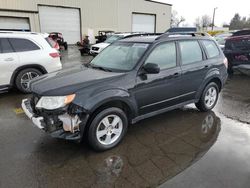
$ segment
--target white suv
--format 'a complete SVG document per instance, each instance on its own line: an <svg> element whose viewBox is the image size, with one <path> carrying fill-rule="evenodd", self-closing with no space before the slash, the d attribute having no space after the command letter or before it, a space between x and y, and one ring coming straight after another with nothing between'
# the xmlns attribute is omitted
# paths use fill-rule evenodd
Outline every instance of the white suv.
<svg viewBox="0 0 250 188"><path fill-rule="evenodd" d="M58 51L53 48L53 44L48 37L48 34L34 33L4 31L0 31L0 92L8 89L12 87L16 87L19 90L24 93L29 93L28 85L30 80L43 74L53 72L62 69L62 65L60 59L60 55Z"/></svg>

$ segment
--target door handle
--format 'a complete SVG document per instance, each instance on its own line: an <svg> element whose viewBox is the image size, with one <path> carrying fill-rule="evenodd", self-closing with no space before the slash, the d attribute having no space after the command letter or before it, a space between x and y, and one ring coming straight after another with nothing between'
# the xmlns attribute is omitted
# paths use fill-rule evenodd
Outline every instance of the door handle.
<svg viewBox="0 0 250 188"><path fill-rule="evenodd" d="M5 59L3 60L5 61L14 61L14 58L7 58Z"/></svg>
<svg viewBox="0 0 250 188"><path fill-rule="evenodd" d="M174 75L173 73L173 77L179 77L180 74L179 73L175 73Z"/></svg>
<svg viewBox="0 0 250 188"><path fill-rule="evenodd" d="M207 65L203 67L206 68L206 69L211 67L208 65Z"/></svg>
<svg viewBox="0 0 250 188"><path fill-rule="evenodd" d="M172 78L176 78L180 76L180 74L178 73L174 73L174 74L170 76L170 80Z"/></svg>

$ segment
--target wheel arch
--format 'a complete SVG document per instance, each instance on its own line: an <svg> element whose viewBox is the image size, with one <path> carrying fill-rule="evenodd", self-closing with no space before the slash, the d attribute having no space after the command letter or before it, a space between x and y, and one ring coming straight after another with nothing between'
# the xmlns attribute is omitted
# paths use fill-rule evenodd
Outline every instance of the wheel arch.
<svg viewBox="0 0 250 188"><path fill-rule="evenodd" d="M222 85L223 87L222 83L223 83L219 76L214 75L214 76L211 77L206 79L203 83L201 87L199 89L197 93L196 98L197 100L200 99L201 96L203 91L209 83L213 82L216 83L219 89L219 93L222 89Z"/></svg>
<svg viewBox="0 0 250 188"><path fill-rule="evenodd" d="M29 68L33 68L39 70L41 72L43 73L41 74L46 74L47 72L47 71L43 66L36 64L31 64L27 65L24 65L20 67L17 68L13 73L10 81L10 85L13 87L15 85L15 81L17 76L20 72L21 71Z"/></svg>
<svg viewBox="0 0 250 188"><path fill-rule="evenodd" d="M133 119L136 113L136 111L132 105L127 102L127 101L120 98L115 98L111 99L105 100L100 103L99 103L92 108L90 112L90 117L95 115L97 113L105 109L112 107L116 107L122 109L125 113L127 115L129 123L132 119Z"/></svg>
<svg viewBox="0 0 250 188"><path fill-rule="evenodd" d="M86 137L88 131L91 124L91 123L96 115L100 112L108 108L116 107L117 108L122 109L127 116L129 124L130 123L131 123L133 118L134 118L136 112L135 111L132 106L128 103L121 99L117 98L118 99L106 100L105 100L100 103L94 107L88 113L89 116L84 127L82 131L82 138Z"/></svg>

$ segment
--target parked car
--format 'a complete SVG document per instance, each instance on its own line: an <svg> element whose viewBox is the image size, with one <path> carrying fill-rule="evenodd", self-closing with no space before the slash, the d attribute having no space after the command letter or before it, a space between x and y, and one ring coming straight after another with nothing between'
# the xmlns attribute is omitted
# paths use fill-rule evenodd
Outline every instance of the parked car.
<svg viewBox="0 0 250 188"><path fill-rule="evenodd" d="M174 27L169 29L165 32L169 33L182 32L186 32L184 33L189 32L197 32L197 28L195 27Z"/></svg>
<svg viewBox="0 0 250 188"><path fill-rule="evenodd" d="M215 39L218 43L221 49L224 50L226 41L226 39L232 36L234 34L232 33L228 32L230 33L225 33L219 34L214 37Z"/></svg>
<svg viewBox="0 0 250 188"><path fill-rule="evenodd" d="M59 47L59 49L65 48L63 49L67 50L68 49L68 45L66 41L65 42L62 34L62 33L57 32L53 32L49 34L49 37L53 40L58 43Z"/></svg>
<svg viewBox="0 0 250 188"><path fill-rule="evenodd" d="M246 35L250 35L250 29L242 29L244 30L239 30L233 33L233 36L239 36Z"/></svg>
<svg viewBox="0 0 250 188"><path fill-rule="evenodd" d="M0 92L6 91L10 88L15 87L19 90L24 93L28 93L29 91L28 87L29 81L43 74L52 72L60 70L62 67L60 60L60 56L57 50L53 48L52 44L49 41L48 34L31 33L23 32L0 31L0 88Z"/></svg>
<svg viewBox="0 0 250 188"><path fill-rule="evenodd" d="M237 35L226 39L225 47L224 52L227 58L228 58L229 66L229 73L233 73L233 69L239 66L244 65L250 65L250 35Z"/></svg>
<svg viewBox="0 0 250 188"><path fill-rule="evenodd" d="M104 42L109 37L115 33L114 31L107 30L103 30L98 32L98 36L95 36L95 38L97 41L96 42L97 44L100 43Z"/></svg>
<svg viewBox="0 0 250 188"><path fill-rule="evenodd" d="M111 44L117 41L125 38L132 37L139 34L140 33L116 33L114 34L108 38L104 42L96 44L91 46L90 53L90 54L95 56L96 55L97 55L104 49Z"/></svg>
<svg viewBox="0 0 250 188"><path fill-rule="evenodd" d="M95 150L102 151L115 147L123 138L127 130L129 123L133 124L143 119L178 108L191 103L195 103L197 108L201 111L209 111L213 109L217 102L219 93L223 87L227 78L227 60L215 41L211 37L194 35L186 36L171 37L167 34L160 36L134 37L118 41L112 44L107 48L87 65L73 68L45 75L31 82L30 87L33 94L32 99L23 99L22 106L26 114L33 122L38 127L49 133L54 137L70 140L81 140L86 137L88 142Z"/></svg>

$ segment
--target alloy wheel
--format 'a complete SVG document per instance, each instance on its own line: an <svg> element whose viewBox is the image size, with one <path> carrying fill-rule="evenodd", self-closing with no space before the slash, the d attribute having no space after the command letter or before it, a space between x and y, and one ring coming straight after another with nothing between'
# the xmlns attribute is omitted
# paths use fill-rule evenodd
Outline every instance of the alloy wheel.
<svg viewBox="0 0 250 188"><path fill-rule="evenodd" d="M207 108L211 108L216 102L217 98L218 94L217 96L217 91L215 87L210 87L207 91L205 95L205 106L206 104Z"/></svg>
<svg viewBox="0 0 250 188"><path fill-rule="evenodd" d="M21 86L24 88L22 89L28 90L28 83L33 79L39 76L39 74L35 72L28 72L24 74L23 74L21 78Z"/></svg>
<svg viewBox="0 0 250 188"><path fill-rule="evenodd" d="M121 118L117 115L108 115L101 120L96 130L96 135L97 139L101 144L106 145L110 145L117 141L121 135L123 130L123 123Z"/></svg>

